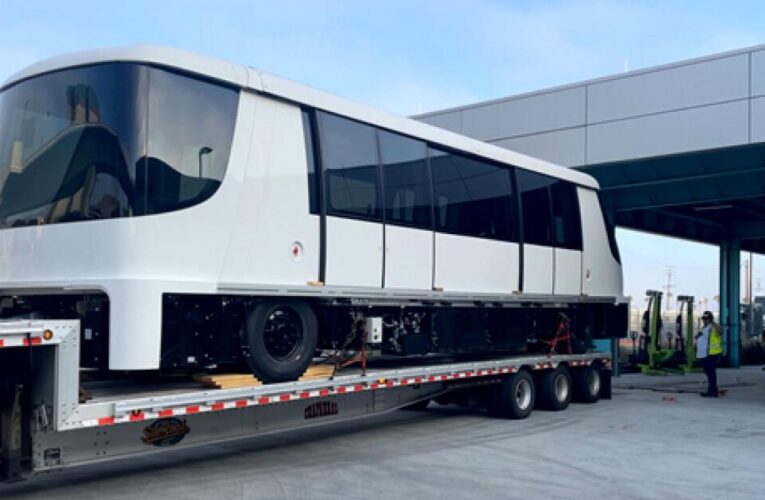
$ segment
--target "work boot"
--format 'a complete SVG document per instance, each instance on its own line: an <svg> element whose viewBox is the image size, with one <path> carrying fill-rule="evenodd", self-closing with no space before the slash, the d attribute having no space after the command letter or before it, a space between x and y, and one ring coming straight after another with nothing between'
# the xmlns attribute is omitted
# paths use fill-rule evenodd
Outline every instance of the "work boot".
<svg viewBox="0 0 765 500"><path fill-rule="evenodd" d="M703 392L705 393L700 393L700 396L710 398L708 397L715 398L719 397L719 394L716 392Z"/></svg>

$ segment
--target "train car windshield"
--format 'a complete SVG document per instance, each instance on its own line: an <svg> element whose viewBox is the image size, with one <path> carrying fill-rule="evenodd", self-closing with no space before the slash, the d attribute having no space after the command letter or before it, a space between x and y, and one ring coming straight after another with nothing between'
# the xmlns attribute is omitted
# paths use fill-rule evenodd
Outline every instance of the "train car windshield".
<svg viewBox="0 0 765 500"><path fill-rule="evenodd" d="M217 189L226 171L238 104L238 90L154 67L128 63L109 63L63 70L23 80L0 93L0 228L146 215L178 210L207 200Z"/></svg>

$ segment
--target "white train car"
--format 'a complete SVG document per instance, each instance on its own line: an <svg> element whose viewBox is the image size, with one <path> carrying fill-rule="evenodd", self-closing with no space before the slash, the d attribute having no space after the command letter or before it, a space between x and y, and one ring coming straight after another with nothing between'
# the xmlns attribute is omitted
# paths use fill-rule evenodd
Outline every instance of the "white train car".
<svg viewBox="0 0 765 500"><path fill-rule="evenodd" d="M301 374L318 349L359 349L366 343L383 355L412 356L523 351L532 341L553 335L562 312L570 318L577 350L585 350L591 339L624 336L627 320L620 261L612 230L599 205L596 182L589 176L405 118L397 117L249 68L162 47L140 46L75 53L39 62L10 77L0 92L0 289L2 318L70 318L82 320L82 365L111 371L200 369L246 362L265 382L292 380Z"/></svg>

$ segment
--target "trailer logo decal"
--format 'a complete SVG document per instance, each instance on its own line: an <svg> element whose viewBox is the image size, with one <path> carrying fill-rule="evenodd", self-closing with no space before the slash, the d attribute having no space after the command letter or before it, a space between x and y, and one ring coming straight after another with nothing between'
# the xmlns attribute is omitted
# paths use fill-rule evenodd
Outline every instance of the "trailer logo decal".
<svg viewBox="0 0 765 500"><path fill-rule="evenodd" d="M145 444L153 445L158 447L171 446L179 443L190 431L190 429L185 420L181 420L177 418L165 418L156 421L144 428L142 440Z"/></svg>
<svg viewBox="0 0 765 500"><path fill-rule="evenodd" d="M335 415L339 414L338 404L333 401L322 401L311 404L304 409L304 419L308 420L309 419L317 418Z"/></svg>

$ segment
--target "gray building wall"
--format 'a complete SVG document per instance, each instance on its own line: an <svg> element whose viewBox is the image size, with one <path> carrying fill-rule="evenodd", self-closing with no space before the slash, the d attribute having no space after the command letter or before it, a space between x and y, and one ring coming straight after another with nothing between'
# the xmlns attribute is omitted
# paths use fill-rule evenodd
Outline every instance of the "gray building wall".
<svg viewBox="0 0 765 500"><path fill-rule="evenodd" d="M765 45L565 86L417 116L422 121L526 154L571 167L741 145L765 141Z"/></svg>

